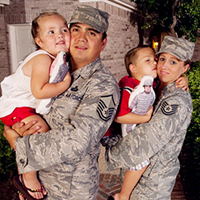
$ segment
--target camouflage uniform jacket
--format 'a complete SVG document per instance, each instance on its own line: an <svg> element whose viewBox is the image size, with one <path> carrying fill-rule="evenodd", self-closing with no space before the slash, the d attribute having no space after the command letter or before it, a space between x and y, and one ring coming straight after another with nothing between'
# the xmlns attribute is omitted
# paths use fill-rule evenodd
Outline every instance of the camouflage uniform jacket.
<svg viewBox="0 0 200 200"><path fill-rule="evenodd" d="M171 199L171 192L174 186L175 180L180 167L178 157L182 147L186 132L191 120L192 110L192 100L189 93L180 89L176 88L174 83L171 83L163 90L157 103L151 120L147 123L138 125L135 129L114 146L107 151L108 163L109 169L120 168L127 169L127 168L138 164L145 160L150 159L150 164L138 183L132 193L131 199L138 200L166 200Z"/></svg>
<svg viewBox="0 0 200 200"><path fill-rule="evenodd" d="M117 107L119 102L120 96L118 85L115 79L108 69L103 66L99 57L96 61L72 73L72 83L68 90L62 94L58 96L54 103L50 112L45 118L52 129L46 133L37 134L26 136L22 138L18 138L16 142L16 159L20 173L39 170L40 179L48 192L47 200L60 200L71 199L75 200L92 199L96 199L98 184L99 173L98 168L98 158L100 151L100 140L109 127L115 115Z"/></svg>

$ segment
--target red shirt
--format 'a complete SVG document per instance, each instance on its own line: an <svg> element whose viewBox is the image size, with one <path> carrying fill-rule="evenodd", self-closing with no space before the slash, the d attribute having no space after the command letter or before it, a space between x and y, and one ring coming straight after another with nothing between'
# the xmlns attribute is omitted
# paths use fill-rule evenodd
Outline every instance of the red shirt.
<svg viewBox="0 0 200 200"><path fill-rule="evenodd" d="M118 108L118 111L116 115L118 118L118 116L122 116L127 114L131 112L131 110L128 106L129 98L132 91L138 84L139 86L140 81L129 76L126 76L122 78L119 82L119 86L121 89L121 99L120 104Z"/></svg>
<svg viewBox="0 0 200 200"><path fill-rule="evenodd" d="M119 82L119 84L118 84L121 90L121 100L119 105L118 110L115 117L122 116L123 116L131 112L131 110L128 106L129 98L131 93L136 86L139 85L140 81L129 76L124 76ZM118 128L117 124L116 122L113 122L107 132L106 132L104 136L110 136L114 134ZM157 84L154 80L153 86L156 87ZM114 127L116 127L117 125L117 128Z"/></svg>
<svg viewBox="0 0 200 200"><path fill-rule="evenodd" d="M129 76L124 76L119 82L119 86L121 89L121 99L120 104L118 108L118 111L115 117L118 116L122 116L127 114L132 111L131 110L128 106L128 103L130 95L130 94L135 87L141 82ZM105 134L104 137L106 136L110 136L114 134L115 130L119 128L116 122L113 122L108 130Z"/></svg>

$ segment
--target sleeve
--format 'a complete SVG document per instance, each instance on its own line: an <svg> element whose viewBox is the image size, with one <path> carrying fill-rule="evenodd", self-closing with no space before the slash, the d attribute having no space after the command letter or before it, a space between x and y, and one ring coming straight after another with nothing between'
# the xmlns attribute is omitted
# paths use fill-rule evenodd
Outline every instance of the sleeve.
<svg viewBox="0 0 200 200"><path fill-rule="evenodd" d="M46 133L43 133L26 136L22 138L18 138L16 142L16 159L20 173L25 173L31 171L41 170L58 164L65 163L73 165L80 161L82 159L88 154L98 154L99 150L100 140L109 127L115 115L118 104L119 103L120 95L119 89L117 83L108 76L105 75L104 80L90 82L86 91L77 108L75 113L71 115L69 120L63 116L63 123L61 126L60 130L56 129L51 130Z"/></svg>
<svg viewBox="0 0 200 200"><path fill-rule="evenodd" d="M107 159L108 169L111 170L117 168L126 168L137 165L145 160L149 159L159 152L173 137L182 137L183 131L185 135L186 130L189 125L191 119L192 107L190 103L186 101L182 98L177 96L175 97L171 97L162 101L160 105L156 109L152 118L148 123L141 124L137 126L134 130L125 137L116 145L107 150L106 155Z"/></svg>

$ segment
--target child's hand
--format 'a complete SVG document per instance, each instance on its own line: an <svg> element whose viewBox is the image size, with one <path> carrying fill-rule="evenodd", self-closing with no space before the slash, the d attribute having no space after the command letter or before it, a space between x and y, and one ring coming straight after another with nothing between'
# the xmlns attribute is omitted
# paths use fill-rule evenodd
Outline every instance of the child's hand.
<svg viewBox="0 0 200 200"><path fill-rule="evenodd" d="M151 106L149 110L148 110L146 114L147 120L147 122L150 120L153 112L153 106Z"/></svg>
<svg viewBox="0 0 200 200"><path fill-rule="evenodd" d="M69 85L71 85L68 83L71 83L71 76L69 72L67 72L67 73L63 80L65 82Z"/></svg>
<svg viewBox="0 0 200 200"><path fill-rule="evenodd" d="M179 77L176 81L176 86L177 88L181 88L183 90L189 91L188 82L188 78L186 76L183 76Z"/></svg>
<svg viewBox="0 0 200 200"><path fill-rule="evenodd" d="M8 126L4 126L4 130L3 134L5 138L6 138L11 147L15 150L15 142L18 137L21 137L16 133L18 132L16 132Z"/></svg>

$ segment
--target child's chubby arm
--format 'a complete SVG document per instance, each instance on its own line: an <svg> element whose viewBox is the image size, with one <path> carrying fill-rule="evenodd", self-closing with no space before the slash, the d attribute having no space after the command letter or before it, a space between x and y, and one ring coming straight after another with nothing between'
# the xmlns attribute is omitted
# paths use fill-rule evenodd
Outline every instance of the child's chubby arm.
<svg viewBox="0 0 200 200"><path fill-rule="evenodd" d="M67 74L63 80L64 81L62 81L58 83L49 83L49 76L50 64L51 66L53 60L47 55L45 54L40 54L42 55L35 56L35 57L31 59L32 70L31 75L31 86L32 94L36 97L34 98L40 99L51 98L56 96L60 94L66 90L70 85L71 81L71 77L69 71Z"/></svg>
<svg viewBox="0 0 200 200"><path fill-rule="evenodd" d="M132 112L126 114L126 115L121 116L117 116L114 120L116 122L122 124L137 124L144 123L148 122L151 118L151 117L153 110L153 106L151 106L147 113L144 115L139 115L134 113L130 113Z"/></svg>
<svg viewBox="0 0 200 200"><path fill-rule="evenodd" d="M184 75L180 76L176 81L176 87L178 88L182 88L180 89L185 90L189 91L188 82L188 78Z"/></svg>

